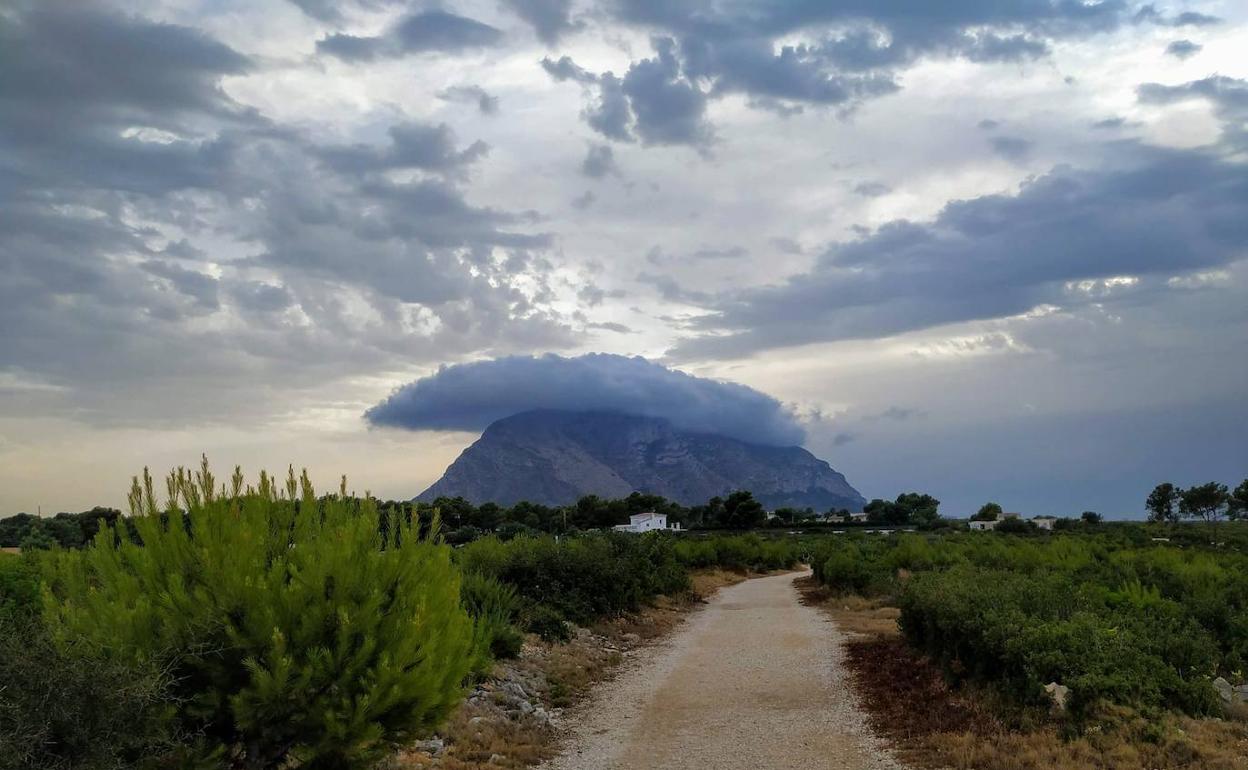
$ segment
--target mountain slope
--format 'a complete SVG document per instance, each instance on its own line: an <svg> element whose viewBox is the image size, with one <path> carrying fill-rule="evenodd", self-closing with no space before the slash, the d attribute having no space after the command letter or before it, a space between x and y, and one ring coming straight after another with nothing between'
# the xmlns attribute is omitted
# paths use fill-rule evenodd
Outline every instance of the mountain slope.
<svg viewBox="0 0 1248 770"><path fill-rule="evenodd" d="M449 467L441 479L415 498L426 502L441 496L461 496L477 504L490 501L506 506L522 500L549 505L568 504L589 493L608 498L623 497L634 491L658 494L686 505L704 504L710 497L748 488L766 507L860 508L866 501L838 472L803 448L756 445L717 435L683 432L664 419L615 413L536 410L497 420Z"/></svg>

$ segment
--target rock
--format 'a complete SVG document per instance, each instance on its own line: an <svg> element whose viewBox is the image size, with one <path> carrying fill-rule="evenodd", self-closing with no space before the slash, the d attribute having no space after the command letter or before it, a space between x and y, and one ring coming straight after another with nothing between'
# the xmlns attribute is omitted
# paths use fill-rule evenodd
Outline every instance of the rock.
<svg viewBox="0 0 1248 770"><path fill-rule="evenodd" d="M1053 703L1055 710L1064 712L1069 692L1069 688L1056 682L1052 682L1044 686L1045 690L1049 695Z"/></svg>
<svg viewBox="0 0 1248 770"><path fill-rule="evenodd" d="M477 725L481 723L486 721L485 717L481 716L473 716L469 721L469 725Z"/></svg>
<svg viewBox="0 0 1248 770"><path fill-rule="evenodd" d="M550 715L543 707L538 707L533 710L533 717L543 724L550 722Z"/></svg>
<svg viewBox="0 0 1248 770"><path fill-rule="evenodd" d="M1223 701L1227 703L1233 703L1236 699L1236 695L1235 690L1226 679L1222 677L1218 677L1212 683L1215 690Z"/></svg>
<svg viewBox="0 0 1248 770"><path fill-rule="evenodd" d="M635 633L626 633L621 635L621 640L628 644L638 644L642 641L640 635Z"/></svg>
<svg viewBox="0 0 1248 770"><path fill-rule="evenodd" d="M535 708L532 703L526 700L522 700L517 704L521 714L526 715L534 712Z"/></svg>
<svg viewBox="0 0 1248 770"><path fill-rule="evenodd" d="M1248 684L1234 686L1234 690L1240 701L1244 702L1248 702Z"/></svg>
<svg viewBox="0 0 1248 770"><path fill-rule="evenodd" d="M434 738L417 743L416 749L428 753L434 756L440 755L445 750L445 742L440 738Z"/></svg>
<svg viewBox="0 0 1248 770"><path fill-rule="evenodd" d="M491 764L500 764L506 760L506 758L503 754L493 753L489 758L488 762Z"/></svg>
<svg viewBox="0 0 1248 770"><path fill-rule="evenodd" d="M571 504L588 493L615 499L642 490L686 505L701 504L712 496L723 496L736 489L750 489L767 510L782 507L861 510L866 501L835 469L803 448L755 444L726 436L682 430L665 419L627 414L538 410L503 418L489 425L480 438L460 455L440 479L415 499L429 502L440 496L462 496L475 503L492 502L508 506L522 500L548 505Z"/></svg>
<svg viewBox="0 0 1248 770"><path fill-rule="evenodd" d="M502 690L518 699L528 699L528 694L520 683L515 681L508 681L502 685Z"/></svg>

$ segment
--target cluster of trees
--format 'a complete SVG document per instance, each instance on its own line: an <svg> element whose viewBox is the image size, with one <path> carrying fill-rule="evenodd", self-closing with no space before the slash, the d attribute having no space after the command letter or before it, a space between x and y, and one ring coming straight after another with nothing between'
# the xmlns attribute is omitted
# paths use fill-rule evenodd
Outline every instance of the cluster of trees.
<svg viewBox="0 0 1248 770"><path fill-rule="evenodd" d="M1225 518L1233 520L1248 520L1248 479L1244 479L1233 491L1224 484L1213 482L1182 488L1168 482L1160 484L1149 494L1145 504L1150 522L1175 523L1183 520L1196 519L1215 524Z"/></svg>
<svg viewBox="0 0 1248 770"><path fill-rule="evenodd" d="M47 518L27 513L21 513L0 520L0 547L19 547L25 549L50 548L55 544L65 548L78 548L94 539L101 528L114 525L121 517L121 512L113 508L96 507L80 513L60 513Z"/></svg>

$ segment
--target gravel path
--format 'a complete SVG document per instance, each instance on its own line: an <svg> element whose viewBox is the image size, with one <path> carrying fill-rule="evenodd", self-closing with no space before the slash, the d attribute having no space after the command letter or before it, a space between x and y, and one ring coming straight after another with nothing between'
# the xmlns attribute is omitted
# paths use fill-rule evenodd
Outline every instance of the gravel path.
<svg viewBox="0 0 1248 770"><path fill-rule="evenodd" d="M843 662L842 634L815 609L800 604L793 582L800 573L753 579L722 590L665 643L643 650L641 658L572 713L564 753L542 766L546 770L733 770L795 769L902 770L870 734L852 696Z"/></svg>

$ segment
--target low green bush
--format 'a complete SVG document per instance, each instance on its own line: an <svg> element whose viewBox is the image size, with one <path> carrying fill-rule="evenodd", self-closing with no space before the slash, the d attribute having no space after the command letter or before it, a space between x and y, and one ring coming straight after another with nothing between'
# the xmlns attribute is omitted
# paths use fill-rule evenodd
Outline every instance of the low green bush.
<svg viewBox="0 0 1248 770"><path fill-rule="evenodd" d="M644 602L660 594L672 594L688 589L688 573L676 558L671 537L617 533L590 533L556 540L553 536L520 535L504 543L496 537L481 538L456 550L456 558L465 573L487 576L514 588L520 598L530 606L540 605L556 612L561 619L584 624L603 617L613 617L640 609Z"/></svg>
<svg viewBox="0 0 1248 770"><path fill-rule="evenodd" d="M815 578L835 590L892 597L901 609L900 625L907 639L942 663L949 675L990 682L1020 704L1044 704L1043 685L1055 680L1071 688L1070 713L1076 722L1087 718L1101 701L1148 710L1173 709L1196 715L1215 712L1219 705L1209 681L1220 674L1234 682L1243 681L1248 660L1248 556L1236 547L1180 547L1153 542L1141 525L1106 525L1091 531L1025 537L964 534L876 536L843 535L826 538L811 547Z"/></svg>
<svg viewBox="0 0 1248 770"><path fill-rule="evenodd" d="M164 766L190 768L193 764L176 760L180 749L173 727L171 692L173 683L169 672L149 664L119 659L82 640L56 645L34 613L0 615L0 770L118 770L156 766L158 758L169 763Z"/></svg>

